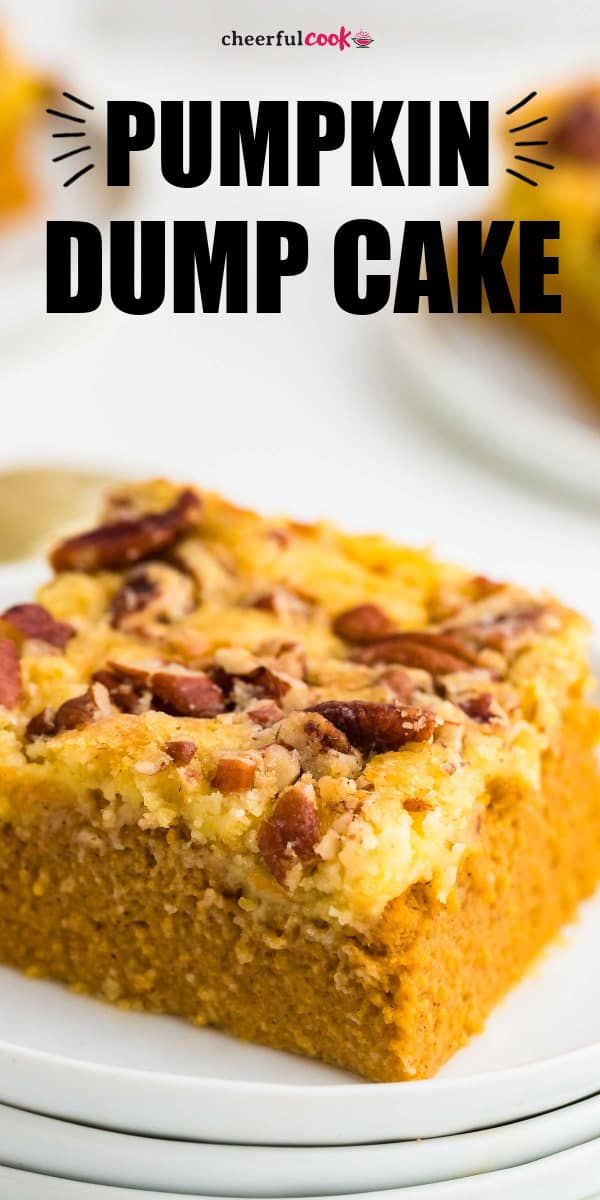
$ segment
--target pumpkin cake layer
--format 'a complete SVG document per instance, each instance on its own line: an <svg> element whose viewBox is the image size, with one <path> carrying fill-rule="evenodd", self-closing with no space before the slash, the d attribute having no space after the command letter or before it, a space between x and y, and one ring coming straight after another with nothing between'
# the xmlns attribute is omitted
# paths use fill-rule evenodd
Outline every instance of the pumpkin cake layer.
<svg viewBox="0 0 600 1200"><path fill-rule="evenodd" d="M60 543L51 556L55 575L33 602L13 606L0 617L0 959L33 974L45 974L118 1003L182 1015L270 1045L319 1057L375 1080L431 1075L468 1037L600 877L600 717L584 698L589 682L586 622L557 602L438 562L426 551L407 549L375 535L349 536L328 525L266 519L190 488L154 481L113 492L98 528Z"/></svg>

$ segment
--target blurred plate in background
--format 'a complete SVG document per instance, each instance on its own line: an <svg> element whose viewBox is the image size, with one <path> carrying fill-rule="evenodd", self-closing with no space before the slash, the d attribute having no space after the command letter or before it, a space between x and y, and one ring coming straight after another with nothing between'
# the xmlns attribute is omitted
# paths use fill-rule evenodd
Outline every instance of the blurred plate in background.
<svg viewBox="0 0 600 1200"><path fill-rule="evenodd" d="M392 347L404 390L413 390L419 400L468 445L490 458L499 459L519 474L597 504L600 500L600 417L555 364L549 362L528 340L509 334L501 319L425 314L395 314L391 335Z"/></svg>

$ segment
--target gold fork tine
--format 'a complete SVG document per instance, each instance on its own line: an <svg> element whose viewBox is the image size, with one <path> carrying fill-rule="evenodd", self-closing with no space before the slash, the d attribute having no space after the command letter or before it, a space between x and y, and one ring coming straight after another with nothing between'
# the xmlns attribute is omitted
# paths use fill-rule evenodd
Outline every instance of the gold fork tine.
<svg viewBox="0 0 600 1200"><path fill-rule="evenodd" d="M73 527L83 527L97 515L101 494L104 488L117 482L117 477L102 473L47 467L21 468L0 472L0 562L16 561L43 552L51 542Z"/></svg>

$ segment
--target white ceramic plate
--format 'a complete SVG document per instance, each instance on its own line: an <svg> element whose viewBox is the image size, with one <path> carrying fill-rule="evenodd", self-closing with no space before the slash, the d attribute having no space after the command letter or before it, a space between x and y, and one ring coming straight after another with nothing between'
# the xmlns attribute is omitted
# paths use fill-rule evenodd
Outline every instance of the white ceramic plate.
<svg viewBox="0 0 600 1200"><path fill-rule="evenodd" d="M318 1063L243 1043L212 1030L200 1030L176 1019L126 1012L74 994L55 984L31 980L5 968L0 971L0 1102L107 1129L171 1138L265 1145L341 1145L447 1135L513 1121L565 1105L600 1091L600 957L597 950L600 925L600 895L583 907L580 919L493 1014L483 1035L473 1039L434 1080L396 1084L368 1084ZM0 606L27 597L40 567L27 565L0 572Z"/></svg>
<svg viewBox="0 0 600 1200"><path fill-rule="evenodd" d="M600 1175L600 1141L596 1140L587 1144L524 1166L451 1182L358 1194L346 1194L346 1200L530 1200L534 1197L544 1200L598 1200ZM174 1200L183 1193L125 1189L72 1181L0 1166L0 1200L160 1200ZM198 1200L217 1200L217 1196L187 1192ZM322 1194L317 1200L327 1200Z"/></svg>
<svg viewBox="0 0 600 1200"><path fill-rule="evenodd" d="M396 316L391 329L391 343L404 390L411 391L443 421L489 457L495 457L524 474L597 503L600 499L600 420L557 365L548 361L530 341L511 332L502 319L471 318L423 313Z"/></svg>
<svg viewBox="0 0 600 1200"><path fill-rule="evenodd" d="M201 1188L223 1196L269 1197L310 1196L413 1186L481 1174L531 1162L600 1137L600 1095L546 1115L489 1130L436 1139L347 1147L280 1147L238 1146L145 1138L68 1123L0 1105L0 1162L14 1167L103 1184L152 1189L167 1188L185 1193Z"/></svg>

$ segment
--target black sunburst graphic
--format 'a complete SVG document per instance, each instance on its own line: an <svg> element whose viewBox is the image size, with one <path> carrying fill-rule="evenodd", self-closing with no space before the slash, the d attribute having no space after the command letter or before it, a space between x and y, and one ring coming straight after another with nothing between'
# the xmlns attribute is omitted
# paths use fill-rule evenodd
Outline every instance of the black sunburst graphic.
<svg viewBox="0 0 600 1200"><path fill-rule="evenodd" d="M86 117L69 112L65 112L49 107L46 111L49 115L84 126L86 125ZM75 156L91 150L91 143L70 149L52 158L53 163L73 158ZM95 168L95 163L89 162L63 182L63 187L67 187ZM52 133L52 138L85 138L89 135L86 129L75 131L61 131ZM94 111L94 106L71 93L66 91L62 93L63 97L80 107L90 111Z"/></svg>
<svg viewBox="0 0 600 1200"><path fill-rule="evenodd" d="M554 170L554 164L542 160L523 153L515 153L513 157L515 161L546 170ZM517 135L522 132L544 124L549 118L544 115L510 127L509 131L510 135ZM538 95L537 91L532 91L506 110L505 116L510 117L528 104ZM506 173L534 187L538 186L537 180L512 167L505 167ZM548 139L524 139L514 141L514 148L548 146Z"/></svg>

